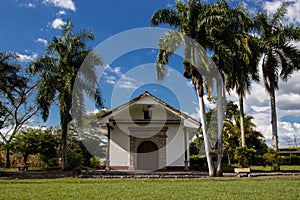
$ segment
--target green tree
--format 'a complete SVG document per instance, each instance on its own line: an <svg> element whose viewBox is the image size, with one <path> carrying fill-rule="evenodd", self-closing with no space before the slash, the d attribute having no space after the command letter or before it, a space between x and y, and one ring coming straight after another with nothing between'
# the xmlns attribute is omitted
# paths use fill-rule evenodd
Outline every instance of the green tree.
<svg viewBox="0 0 300 200"><path fill-rule="evenodd" d="M97 106L102 107L102 103L101 94L97 86L96 68L94 67L102 64L100 59L92 50L87 47L86 42L94 39L94 35L89 30L83 30L78 33L72 33L72 23L70 19L62 28L62 37L54 37L47 47L47 50L45 56L37 59L33 62L30 69L31 73L38 73L40 77L40 81L37 100L38 104L41 109L41 113L43 120L47 120L49 113L50 106L57 100L59 105L60 112L61 138L62 162L62 170L67 170L68 168L67 153L67 139L69 124L72 120L72 114L82 115L84 111L83 100L84 95L86 94L92 98L95 98ZM74 85L77 75L83 78L77 80L78 87L76 93L72 95ZM83 63L86 69L82 72L78 71ZM85 61L88 55L89 59ZM93 91L97 88L96 92Z"/></svg>
<svg viewBox="0 0 300 200"><path fill-rule="evenodd" d="M32 129L27 129L29 130L21 130L12 141L9 145L11 150L12 149L14 152L18 152L22 154L24 163L27 163L28 156L31 154L36 154L38 153L38 149L39 143L36 132Z"/></svg>
<svg viewBox="0 0 300 200"><path fill-rule="evenodd" d="M286 7L288 2L284 2L272 16L271 19L268 14L264 13L258 13L256 17L256 26L258 30L258 37L260 41L261 50L262 54L262 70L264 83L265 87L268 92L270 97L271 115L272 132L273 148L278 152L278 144L277 121L276 107L275 90L279 89L278 84L279 79L286 81L290 77L294 70L298 70L300 61L300 52L293 43L300 40L300 29L292 25L288 25L284 23L284 18L287 12Z"/></svg>
<svg viewBox="0 0 300 200"><path fill-rule="evenodd" d="M200 22L200 27L205 27L206 34L205 35L208 39L207 47L214 52L212 58L213 59L223 77L227 91L234 90L236 91L239 97L239 103L241 112L240 117L242 122L244 121L244 113L243 102L246 92L250 90L250 85L252 80L258 80L257 67L256 67L258 60L256 55L257 39L249 34L249 32L253 27L254 23L247 11L243 8L242 3L233 8L228 5L226 1L221 0L208 8L204 14ZM222 134L219 134L218 159L217 173L220 173L221 167L222 151ZM244 127L242 123L241 132L243 143L245 146L245 134ZM222 91L219 87L218 90L218 97ZM220 113L225 111L220 109ZM218 126L222 127L223 123Z"/></svg>
<svg viewBox="0 0 300 200"><path fill-rule="evenodd" d="M209 172L209 176L214 176L214 169L209 142L206 124L205 109L203 97L204 95L204 79L200 72L200 67L204 68L207 63L205 49L201 49L199 53L198 51L200 47L196 48L193 42L197 41L204 47L206 47L205 31L204 27L199 27L199 19L208 7L199 0L191 0L187 2L177 1L175 7L172 9L162 9L157 11L152 15L151 22L151 26L157 26L161 24L167 24L175 29L177 31L170 31L160 38L159 45L160 51L157 60L157 66L156 68L158 80L164 79L167 72L166 65L169 61L169 57L182 45L184 46L184 53L185 59L183 63L184 71L184 77L191 80L198 94L200 111L201 111L200 117L202 122L202 129L206 154ZM198 38L199 35L203 36ZM202 32L205 35L201 35Z"/></svg>
<svg viewBox="0 0 300 200"><path fill-rule="evenodd" d="M238 147L235 149L234 156L235 160L236 160L240 163L238 164L243 166L241 167L249 167L251 163L251 160L254 160L256 152L256 150L252 148L248 148L244 146L245 147Z"/></svg>
<svg viewBox="0 0 300 200"><path fill-rule="evenodd" d="M281 165L283 161L279 154L279 153L272 149L268 149L268 152L263 155L263 157L265 160L267 165L271 166L271 170L274 171L280 171L280 165Z"/></svg>
<svg viewBox="0 0 300 200"><path fill-rule="evenodd" d="M5 146L3 147L8 146L13 152L17 152L22 154L24 163L27 163L28 157L30 155L39 155L40 159L44 162L49 166L56 164L58 163L52 161L57 159L57 154L59 145L59 141L57 133L51 128L45 130L39 129L27 128L19 131L17 135L12 139L11 143L3 145Z"/></svg>
<svg viewBox="0 0 300 200"><path fill-rule="evenodd" d="M38 148L38 155L41 160L47 165L51 167L53 166L57 166L58 162L58 152L60 143L59 134L58 135L59 131L58 130L51 127L45 130L39 129L35 129L35 131L37 135L38 143L39 141Z"/></svg>
<svg viewBox="0 0 300 200"><path fill-rule="evenodd" d="M228 159L228 163L230 164L233 157L234 152L237 147L241 147L241 133L240 135L241 130L240 115L236 105L229 102L229 107L228 111L226 115L227 117L224 123L224 136L223 140L225 153L227 154ZM264 152L267 150L267 146L264 140L264 137L262 133L256 130L255 129L256 125L252 122L253 118L252 116L246 115L245 116L244 124L245 126L245 134L246 144L249 148L253 148L257 151ZM232 112L232 114L229 113Z"/></svg>
<svg viewBox="0 0 300 200"><path fill-rule="evenodd" d="M17 55L10 53L5 52L0 54L0 72L1 70L0 79L0 135L3 142L7 144L6 155L6 167L9 168L10 166L10 152L9 145L12 140L25 123L27 123L31 117L37 113L38 109L35 105L34 96L34 92L36 84L32 78L32 77L25 73L21 65L16 62Z"/></svg>
<svg viewBox="0 0 300 200"><path fill-rule="evenodd" d="M241 3L233 9L224 1L220 1L213 7L207 10L206 16L203 22L206 26L214 53L213 58L219 69L224 75L225 79L225 83L227 91L235 90L239 97L239 101L241 124L242 145L245 146L244 115L244 110L243 103L246 92L250 92L252 80L258 81L258 75L257 64L258 62L257 39L249 34L254 27L254 23L252 19L245 9L244 10Z"/></svg>

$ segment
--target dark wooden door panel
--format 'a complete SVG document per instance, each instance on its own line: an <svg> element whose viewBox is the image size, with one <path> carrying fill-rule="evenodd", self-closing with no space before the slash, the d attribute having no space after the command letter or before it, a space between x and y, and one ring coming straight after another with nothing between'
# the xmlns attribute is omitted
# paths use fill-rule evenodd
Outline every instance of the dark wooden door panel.
<svg viewBox="0 0 300 200"><path fill-rule="evenodd" d="M143 142L139 145L137 153L138 153L137 160L138 158L137 167L140 170L154 170L158 169L159 163L158 165L159 159L159 154L157 145L152 142L148 141L144 142Z"/></svg>

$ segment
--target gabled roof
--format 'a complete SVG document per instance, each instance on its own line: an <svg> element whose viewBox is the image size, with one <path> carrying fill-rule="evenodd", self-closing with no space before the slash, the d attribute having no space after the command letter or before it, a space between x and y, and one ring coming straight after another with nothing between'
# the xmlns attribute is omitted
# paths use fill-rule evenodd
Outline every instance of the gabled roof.
<svg viewBox="0 0 300 200"><path fill-rule="evenodd" d="M137 102L142 99L146 97L150 97L155 101L164 107L168 110L184 119L187 119L191 121L192 123L197 124L200 126L200 122L188 115L184 113L172 106L155 96L147 91L144 92L144 93L131 100L130 101L119 106L109 111L101 117L101 119L110 118L112 114L113 113L120 112L125 109L129 108L129 107Z"/></svg>

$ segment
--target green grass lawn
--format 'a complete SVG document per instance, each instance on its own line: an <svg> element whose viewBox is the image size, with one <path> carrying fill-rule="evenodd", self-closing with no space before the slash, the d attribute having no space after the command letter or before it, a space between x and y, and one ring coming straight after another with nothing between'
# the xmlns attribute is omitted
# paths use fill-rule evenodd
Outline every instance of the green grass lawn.
<svg viewBox="0 0 300 200"><path fill-rule="evenodd" d="M215 178L193 179L103 179L77 179L73 178L61 179L47 179L25 180L0 180L0 199L170 199L260 199L300 199L300 177L292 177L290 178Z"/></svg>

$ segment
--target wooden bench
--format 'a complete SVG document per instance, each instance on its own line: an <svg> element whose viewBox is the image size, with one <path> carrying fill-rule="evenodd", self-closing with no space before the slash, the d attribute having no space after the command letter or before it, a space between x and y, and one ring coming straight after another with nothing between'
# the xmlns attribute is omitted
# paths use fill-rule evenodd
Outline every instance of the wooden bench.
<svg viewBox="0 0 300 200"><path fill-rule="evenodd" d="M250 177L250 172L251 172L250 168L234 168L234 172L237 173L238 177L240 177L245 174L249 177Z"/></svg>
<svg viewBox="0 0 300 200"><path fill-rule="evenodd" d="M17 164L16 167L18 170L19 172L21 170L28 171L28 165L23 163L21 164Z"/></svg>

